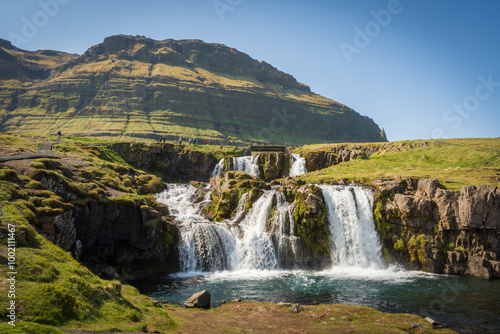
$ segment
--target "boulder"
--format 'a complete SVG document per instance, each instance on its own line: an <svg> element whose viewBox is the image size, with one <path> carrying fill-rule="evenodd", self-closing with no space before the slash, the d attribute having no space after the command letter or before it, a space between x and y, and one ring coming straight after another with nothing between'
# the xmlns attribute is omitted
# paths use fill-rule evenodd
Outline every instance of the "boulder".
<svg viewBox="0 0 500 334"><path fill-rule="evenodd" d="M304 310L299 304L294 304L289 308L291 312L296 313L298 313Z"/></svg>
<svg viewBox="0 0 500 334"><path fill-rule="evenodd" d="M184 302L184 306L187 308L198 308L209 309L211 306L211 296L209 292L205 290L193 294L189 299Z"/></svg>

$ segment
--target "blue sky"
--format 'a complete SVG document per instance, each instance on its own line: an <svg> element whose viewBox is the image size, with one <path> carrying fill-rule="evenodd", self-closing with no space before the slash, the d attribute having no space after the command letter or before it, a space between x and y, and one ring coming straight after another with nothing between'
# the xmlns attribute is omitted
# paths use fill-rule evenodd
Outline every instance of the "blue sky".
<svg viewBox="0 0 500 334"><path fill-rule="evenodd" d="M254 0L122 0L118 1L76 0L26 0L14 1L0 0L0 38L9 39L17 46L27 50L52 49L82 54L88 48L103 41L105 37L115 34L143 35L155 39L196 39L224 44L242 51L259 60L263 60L310 86L313 91L342 103L369 117L386 130L389 140L479 137L500 137L500 2L495 0L470 1L460 0L359 0L274 1Z"/></svg>

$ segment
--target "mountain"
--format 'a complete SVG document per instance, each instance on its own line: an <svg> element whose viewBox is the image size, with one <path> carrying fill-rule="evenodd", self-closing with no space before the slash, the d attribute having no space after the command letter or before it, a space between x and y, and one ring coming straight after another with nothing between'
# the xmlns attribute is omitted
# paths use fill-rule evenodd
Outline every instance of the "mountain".
<svg viewBox="0 0 500 334"><path fill-rule="evenodd" d="M342 104L311 92L310 88L265 62L260 62L243 53L224 45L205 43L199 40L168 40L158 41L139 36L116 35L106 38L103 43L93 46L81 56L62 52L47 50L34 52L18 49L8 41L0 40L0 131L43 135L54 134L60 129L64 135L105 137L119 139L132 137L155 140L163 136L169 139L198 137L220 142L258 142L300 144L347 141L386 141L385 136L374 122Z"/></svg>

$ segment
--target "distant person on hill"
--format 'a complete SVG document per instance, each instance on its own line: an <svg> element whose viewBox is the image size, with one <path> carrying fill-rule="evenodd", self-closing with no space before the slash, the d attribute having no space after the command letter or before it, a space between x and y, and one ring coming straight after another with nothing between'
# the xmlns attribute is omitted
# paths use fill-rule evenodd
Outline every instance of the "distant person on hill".
<svg viewBox="0 0 500 334"><path fill-rule="evenodd" d="M203 142L205 146L206 144L206 139L203 139Z"/></svg>
<svg viewBox="0 0 500 334"><path fill-rule="evenodd" d="M193 141L194 145L196 145L196 138L194 138Z"/></svg>
<svg viewBox="0 0 500 334"><path fill-rule="evenodd" d="M182 137L179 137L179 145L182 145Z"/></svg>
<svg viewBox="0 0 500 334"><path fill-rule="evenodd" d="M57 133L57 140L59 141L61 138L61 133L60 129Z"/></svg>

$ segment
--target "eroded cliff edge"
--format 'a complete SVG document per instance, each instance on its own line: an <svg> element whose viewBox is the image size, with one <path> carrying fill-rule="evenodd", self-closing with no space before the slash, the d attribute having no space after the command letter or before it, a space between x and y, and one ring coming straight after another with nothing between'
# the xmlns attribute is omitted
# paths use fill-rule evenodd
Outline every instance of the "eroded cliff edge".
<svg viewBox="0 0 500 334"><path fill-rule="evenodd" d="M465 186L458 192L440 188L438 180L425 179L419 181L414 179L386 181L381 180L374 183L377 193L374 200L374 215L376 226L382 240L384 255L387 261L397 261L405 264L410 268L442 274L460 275L465 274L488 279L500 277L500 191L497 187L485 185L481 186Z"/></svg>

